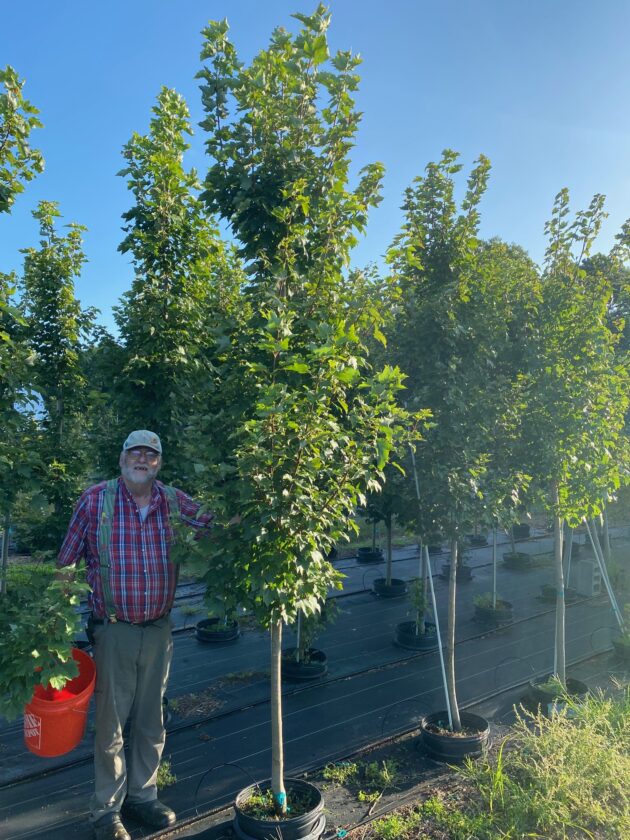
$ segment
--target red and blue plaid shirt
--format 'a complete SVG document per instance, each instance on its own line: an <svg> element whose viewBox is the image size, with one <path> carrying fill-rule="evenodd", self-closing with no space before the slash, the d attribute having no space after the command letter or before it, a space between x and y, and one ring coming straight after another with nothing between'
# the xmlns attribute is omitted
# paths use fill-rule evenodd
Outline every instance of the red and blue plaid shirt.
<svg viewBox="0 0 630 840"><path fill-rule="evenodd" d="M172 538L168 501L161 482L154 481L148 512L145 520L123 480L119 478L114 507L109 553L109 580L117 619L132 622L142 622L157 619L170 610L174 599L176 584L176 569L169 559L169 544ZM103 619L106 615L99 565L98 528L102 514L107 482L103 482L86 490L81 496L75 509L57 561L59 567L69 566L85 559L87 570L87 581L92 590L90 605L95 617ZM182 521L196 528L210 527L213 519L212 513L199 514L200 506L178 488L176 492Z"/></svg>

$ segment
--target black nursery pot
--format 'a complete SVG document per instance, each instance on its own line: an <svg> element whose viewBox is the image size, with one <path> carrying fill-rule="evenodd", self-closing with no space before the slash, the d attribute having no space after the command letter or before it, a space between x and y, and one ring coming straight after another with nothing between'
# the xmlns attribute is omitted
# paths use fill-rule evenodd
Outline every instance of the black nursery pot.
<svg viewBox="0 0 630 840"><path fill-rule="evenodd" d="M236 641L241 633L236 619L225 625L220 618L208 618L197 623L196 628L196 637L199 641L207 643L216 643Z"/></svg>
<svg viewBox="0 0 630 840"><path fill-rule="evenodd" d="M497 599L496 608L488 606L475 605L475 620L481 624L492 627L495 627L513 622L513 610L512 603L501 599Z"/></svg>
<svg viewBox="0 0 630 840"><path fill-rule="evenodd" d="M384 562L384 555L382 549L373 549L370 547L360 547L357 552L357 562L361 564L374 564Z"/></svg>
<svg viewBox="0 0 630 840"><path fill-rule="evenodd" d="M407 649L420 651L427 650L432 650L437 648L438 642L435 624L431 622L425 622L425 632L422 634L416 634L416 621L405 621L397 625L394 641L397 646Z"/></svg>
<svg viewBox="0 0 630 840"><path fill-rule="evenodd" d="M328 670L326 653L320 650L313 648L308 649L304 658L298 663L295 658L296 648L289 648L282 651L281 669L283 678L294 680L312 680L326 675Z"/></svg>
<svg viewBox="0 0 630 840"><path fill-rule="evenodd" d="M532 568L532 559L530 555L524 552L520 552L508 552L503 554L503 562L505 567L512 570L524 571Z"/></svg>
<svg viewBox="0 0 630 840"><path fill-rule="evenodd" d="M529 538L530 534L530 526L527 522L513 525L513 535L515 539L525 539Z"/></svg>
<svg viewBox="0 0 630 840"><path fill-rule="evenodd" d="M624 642L620 640L613 639L612 643L616 656L621 660L627 663L630 663L630 643Z"/></svg>
<svg viewBox="0 0 630 840"><path fill-rule="evenodd" d="M471 567L466 565L457 565L457 581L463 582L471 580L473 576ZM446 563L442 565L442 570L440 574L440 578L448 580L450 576L450 563Z"/></svg>
<svg viewBox="0 0 630 840"><path fill-rule="evenodd" d="M373 589L376 595L383 598L392 598L403 597L407 592L407 582L401 579L391 578L391 585L387 585L386 578L376 578L373 582Z"/></svg>
<svg viewBox="0 0 630 840"><path fill-rule="evenodd" d="M257 818L244 813L243 807L253 793L269 788L271 782L267 781L244 789L237 795L234 805L235 812L232 825L235 835L240 840L318 840L325 830L324 799L320 790L313 785L302 780L288 778L284 780L289 807L292 795L298 794L302 797L310 797L312 807L303 815L282 820Z"/></svg>
<svg viewBox="0 0 630 840"><path fill-rule="evenodd" d="M421 723L421 734L422 744L432 758L450 763L462 763L466 757L475 757L480 755L488 743L490 730L488 721L483 717L467 712L460 712L460 718L462 726L465 730L470 730L471 734L465 735L433 731L432 726L444 727L448 720L448 715L446 711L440 711L424 717Z"/></svg>
<svg viewBox="0 0 630 840"><path fill-rule="evenodd" d="M540 708L545 716L550 716L554 706L561 697L561 693L555 694L542 690L539 686L549 681L552 675L547 675L543 677L530 680L524 702L527 708L535 712ZM588 692L588 686L581 681L573 678L567 678L566 683L567 694L572 698L578 699L586 696Z"/></svg>
<svg viewBox="0 0 630 840"><path fill-rule="evenodd" d="M476 535L472 534L474 535L469 535L468 540L471 546L479 547L486 546L488 543L487 536L479 534L480 535Z"/></svg>

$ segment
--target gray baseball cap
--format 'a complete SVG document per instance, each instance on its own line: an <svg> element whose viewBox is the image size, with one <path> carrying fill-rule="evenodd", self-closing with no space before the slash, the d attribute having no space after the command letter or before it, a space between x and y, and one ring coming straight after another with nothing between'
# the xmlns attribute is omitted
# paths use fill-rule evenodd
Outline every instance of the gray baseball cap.
<svg viewBox="0 0 630 840"><path fill-rule="evenodd" d="M152 449L162 455L162 448L160 439L158 435L148 430L134 430L128 436L123 445L123 451L136 447L146 447Z"/></svg>

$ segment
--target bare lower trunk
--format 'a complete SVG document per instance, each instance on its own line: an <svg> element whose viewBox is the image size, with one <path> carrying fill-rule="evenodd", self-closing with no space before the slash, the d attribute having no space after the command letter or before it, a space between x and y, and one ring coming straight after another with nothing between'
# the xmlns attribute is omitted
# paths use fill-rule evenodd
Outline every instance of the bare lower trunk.
<svg viewBox="0 0 630 840"><path fill-rule="evenodd" d="M281 813L286 813L286 792L284 786L284 770L283 747L282 718L281 670L282 622L278 621L271 624L271 736L272 756L271 785L277 810Z"/></svg>
<svg viewBox="0 0 630 840"><path fill-rule="evenodd" d="M0 577L0 594L6 593L6 579L8 568L9 538L9 534L11 522L10 512L7 511L4 518L3 529L2 551Z"/></svg>
<svg viewBox="0 0 630 840"><path fill-rule="evenodd" d="M565 612L564 583L562 547L562 521L557 512L559 500L557 484L552 486L552 502L554 509L554 560L556 595L555 651L555 673L562 684L566 686L565 632Z"/></svg>
<svg viewBox="0 0 630 840"><path fill-rule="evenodd" d="M461 731L461 723L456 693L455 670L455 629L456 607L456 581L458 554L458 543L454 538L451 542L450 570L449 581L448 610L447 643L447 657L446 670L447 688L451 710L453 731Z"/></svg>
<svg viewBox="0 0 630 840"><path fill-rule="evenodd" d="M392 543L392 518L385 519L386 535L387 542L386 547L387 554L386 575L386 586L391 586L392 578L392 562L393 558Z"/></svg>
<svg viewBox="0 0 630 840"><path fill-rule="evenodd" d="M428 590L427 587L427 563L421 540L419 542L420 564L420 579L422 583L422 587L424 598L426 599ZM423 635L425 632L425 608L423 607L417 611L416 618L416 635Z"/></svg>
<svg viewBox="0 0 630 840"><path fill-rule="evenodd" d="M497 595L497 529L493 528L492 536L493 536L492 552L493 574L493 578L492 603L493 609L496 609Z"/></svg>
<svg viewBox="0 0 630 840"><path fill-rule="evenodd" d="M608 568L610 566L611 556L611 549L608 518L606 505L605 504L602 512L603 518L603 540L602 538L603 546L602 545L605 561Z"/></svg>

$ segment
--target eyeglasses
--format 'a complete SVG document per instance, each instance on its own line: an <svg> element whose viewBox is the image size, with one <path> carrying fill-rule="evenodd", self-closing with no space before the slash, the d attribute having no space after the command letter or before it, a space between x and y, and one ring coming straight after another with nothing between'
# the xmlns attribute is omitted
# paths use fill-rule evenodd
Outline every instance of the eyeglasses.
<svg viewBox="0 0 630 840"><path fill-rule="evenodd" d="M149 449L143 449L134 448L126 450L127 455L134 460L138 460L142 456L144 455L147 461L151 463L156 463L160 457L159 453L153 450Z"/></svg>

